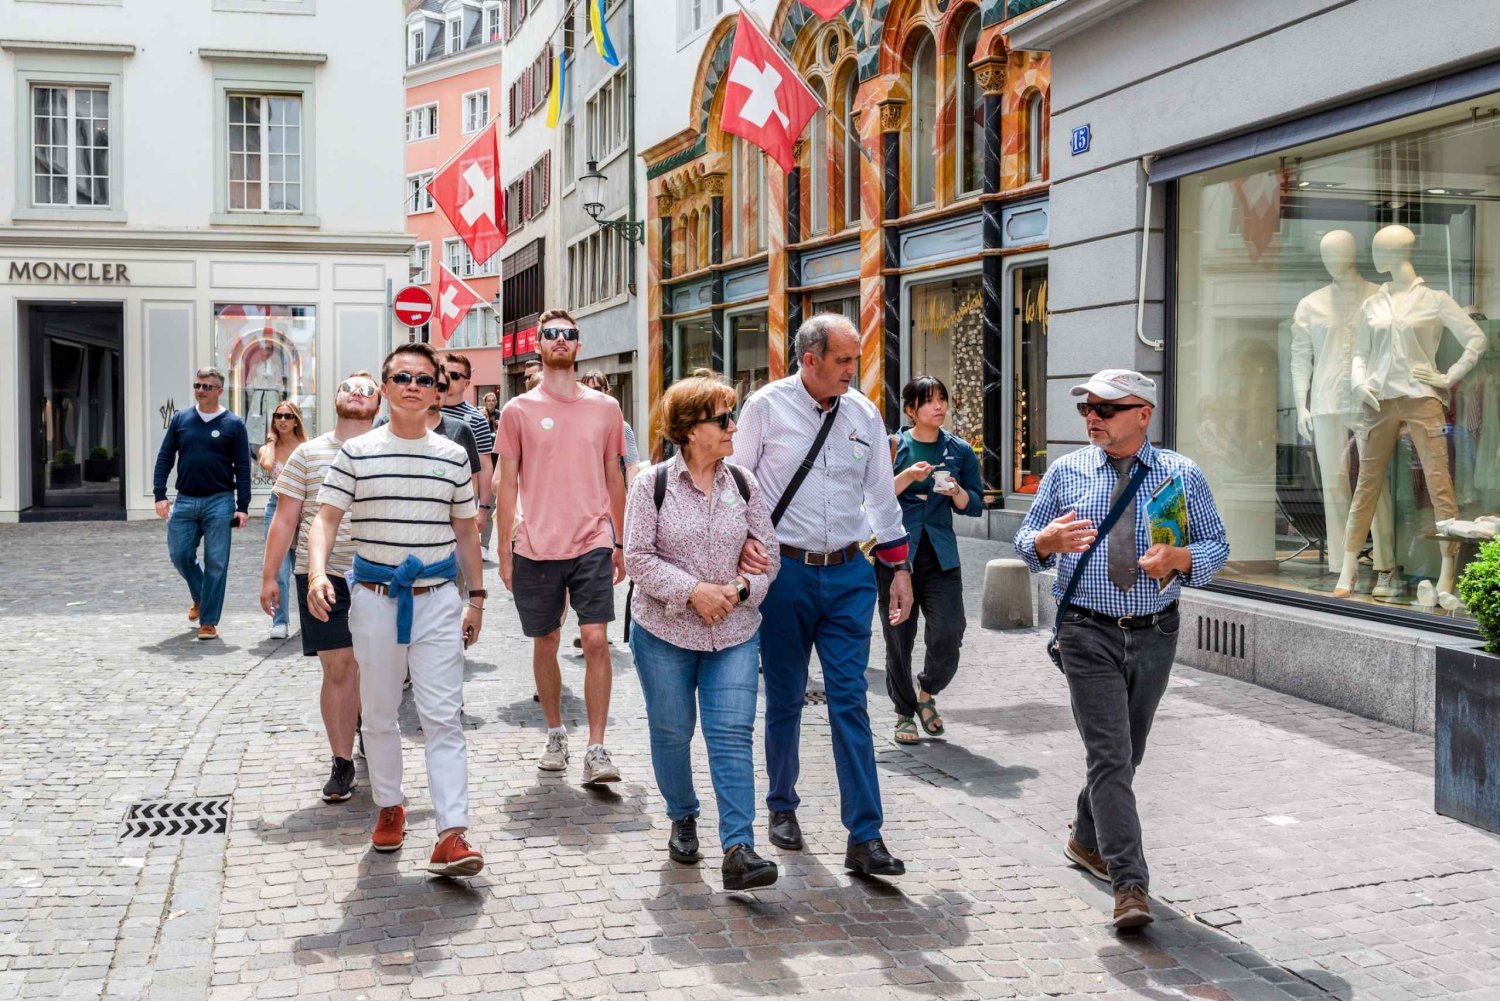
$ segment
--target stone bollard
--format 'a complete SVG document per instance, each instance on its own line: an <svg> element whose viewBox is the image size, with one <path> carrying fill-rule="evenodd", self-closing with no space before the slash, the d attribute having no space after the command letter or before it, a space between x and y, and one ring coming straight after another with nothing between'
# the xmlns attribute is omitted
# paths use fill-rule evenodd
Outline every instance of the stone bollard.
<svg viewBox="0 0 1500 1001"><path fill-rule="evenodd" d="M986 564L982 598L982 616L981 623L983 628L1001 630L1033 627L1034 620L1029 569L1021 559L993 559Z"/></svg>

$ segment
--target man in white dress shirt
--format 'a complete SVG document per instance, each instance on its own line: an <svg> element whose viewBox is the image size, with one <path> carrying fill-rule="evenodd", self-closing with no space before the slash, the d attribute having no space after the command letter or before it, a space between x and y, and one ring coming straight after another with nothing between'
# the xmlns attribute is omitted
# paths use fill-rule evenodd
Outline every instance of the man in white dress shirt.
<svg viewBox="0 0 1500 1001"><path fill-rule="evenodd" d="M859 355L859 334L846 317L828 313L812 316L797 330L794 348L801 370L756 391L744 404L734 442L734 462L752 471L774 513L782 569L760 609L769 628L761 631L761 651L766 690L766 750L771 843L783 849L801 849L804 843L797 818L800 724L811 650L816 643L825 681L843 823L849 832L845 869L870 875L901 875L905 865L887 850L881 838L883 816L867 703L866 672L877 589L874 571L858 547L874 531L876 557L896 570L891 596L891 624L903 622L913 605L906 532L896 495L886 429L876 406L851 386ZM786 504L782 499L806 459L809 470ZM815 457L808 454L825 420L832 424ZM754 564L756 553L746 555L748 572L762 572Z"/></svg>

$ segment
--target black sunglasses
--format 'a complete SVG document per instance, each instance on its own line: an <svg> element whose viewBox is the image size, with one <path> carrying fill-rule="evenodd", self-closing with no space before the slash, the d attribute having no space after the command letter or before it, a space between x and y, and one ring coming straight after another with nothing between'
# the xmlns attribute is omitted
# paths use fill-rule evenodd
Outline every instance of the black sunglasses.
<svg viewBox="0 0 1500 1001"><path fill-rule="evenodd" d="M445 371L450 381L459 381L469 379L468 375L459 370L453 369Z"/></svg>
<svg viewBox="0 0 1500 1001"><path fill-rule="evenodd" d="M214 384L198 382L193 383L193 389L207 392L217 390L222 388L221 386Z"/></svg>
<svg viewBox="0 0 1500 1001"><path fill-rule="evenodd" d="M736 421L735 414L731 411L701 419L695 423L700 424L710 423L715 424L722 430L728 430L730 423Z"/></svg>
<svg viewBox="0 0 1500 1001"><path fill-rule="evenodd" d="M272 416L277 420L288 420L295 421L295 415L286 413L277 413Z"/></svg>
<svg viewBox="0 0 1500 1001"><path fill-rule="evenodd" d="M405 386L414 383L421 388L432 388L438 382L433 375L423 373L414 375L406 372L399 372L391 375L388 381L398 386Z"/></svg>
<svg viewBox="0 0 1500 1001"><path fill-rule="evenodd" d="M1145 408L1149 404L1125 404L1105 402L1098 403L1085 401L1076 404L1079 415L1087 417L1091 410L1105 420L1113 418L1120 411Z"/></svg>
<svg viewBox="0 0 1500 1001"><path fill-rule="evenodd" d="M568 341L579 341L579 332L576 328L570 327L553 326L540 329L539 335L542 340L551 341L561 338Z"/></svg>

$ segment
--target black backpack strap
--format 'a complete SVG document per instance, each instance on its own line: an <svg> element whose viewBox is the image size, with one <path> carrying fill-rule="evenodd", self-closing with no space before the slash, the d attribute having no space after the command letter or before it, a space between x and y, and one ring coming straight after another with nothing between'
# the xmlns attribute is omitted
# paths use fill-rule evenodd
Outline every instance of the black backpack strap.
<svg viewBox="0 0 1500 1001"><path fill-rule="evenodd" d="M733 479L740 495L744 501L748 503L750 496L750 491L749 484L744 471L739 467L731 463L726 462L725 464Z"/></svg>
<svg viewBox="0 0 1500 1001"><path fill-rule="evenodd" d="M656 466L653 496L655 508L659 511L664 501L667 487L667 463L664 462Z"/></svg>
<svg viewBox="0 0 1500 1001"><path fill-rule="evenodd" d="M821 427L810 448L779 500L771 515L773 526L778 525L791 501L812 468L830 432L839 408L841 397L835 397L833 405L825 415Z"/></svg>

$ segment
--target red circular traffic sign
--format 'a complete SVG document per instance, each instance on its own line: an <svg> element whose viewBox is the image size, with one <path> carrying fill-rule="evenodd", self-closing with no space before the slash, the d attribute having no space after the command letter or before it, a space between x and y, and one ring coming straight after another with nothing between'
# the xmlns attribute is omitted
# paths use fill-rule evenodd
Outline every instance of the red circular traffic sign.
<svg viewBox="0 0 1500 1001"><path fill-rule="evenodd" d="M434 300L431 294L426 288L419 286L406 286L397 293L394 300L394 310L396 318L406 326L416 328L428 323L432 317L434 306Z"/></svg>

